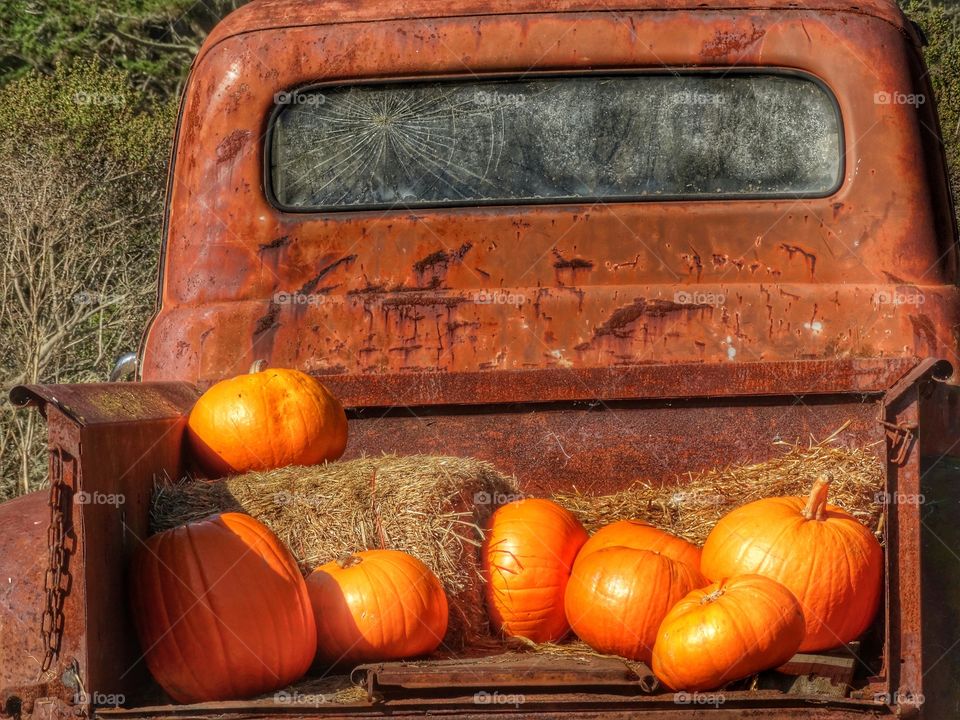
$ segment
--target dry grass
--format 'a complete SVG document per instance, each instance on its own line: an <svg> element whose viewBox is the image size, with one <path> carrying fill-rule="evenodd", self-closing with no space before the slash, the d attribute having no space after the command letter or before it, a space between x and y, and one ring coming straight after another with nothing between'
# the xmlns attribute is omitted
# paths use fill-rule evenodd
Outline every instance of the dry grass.
<svg viewBox="0 0 960 720"><path fill-rule="evenodd" d="M306 677L278 691L265 694L260 699L276 701L276 703L294 706L316 707L328 704L347 704L368 703L367 691L350 676L345 674L330 674L317 677Z"/></svg>
<svg viewBox="0 0 960 720"><path fill-rule="evenodd" d="M811 439L808 445L776 443L783 452L780 456L752 465L732 465L682 477L664 486L654 486L640 482L623 491L606 496L592 496L575 492L556 494L554 499L575 514L591 532L602 526L621 519L645 520L697 544L702 544L718 519L734 508L757 499L779 496L806 496L815 480L823 474L833 478L828 502L847 510L879 535L883 504L876 497L884 489L884 465L871 448L849 448L838 444L837 439L846 425L819 443Z"/></svg>
<svg viewBox="0 0 960 720"><path fill-rule="evenodd" d="M159 531L225 511L243 511L265 523L289 547L305 572L344 554L366 549L391 548L408 552L426 563L442 581L450 601L451 617L445 647L452 650L498 642L489 636L479 564L480 531L502 497L518 495L515 482L487 463L469 458L428 456L382 457L250 473L212 482L189 482L157 488L152 513L153 531ZM806 495L814 481L823 474L833 478L829 502L847 510L879 535L883 506L876 496L884 489L884 467L873 448L848 448L837 442L843 426L830 437L801 446L778 442L779 455L765 462L721 468L681 477L662 487L639 482L627 490L603 496L561 492L553 498L576 514L590 531L619 519L643 519L700 545L719 518L737 506L763 497ZM583 654L584 648L564 645L553 647L514 647L515 651Z"/></svg>
<svg viewBox="0 0 960 720"><path fill-rule="evenodd" d="M495 508L495 499L518 493L514 481L486 463L475 459L418 455L406 457L386 456L331 463L312 467L290 467L264 472L253 472L213 482L190 482L157 488L151 518L154 533L222 511L244 511L267 525L290 549L305 572L347 553L370 549L387 548L408 552L426 563L443 583L450 602L450 626L446 639L447 646L458 647L488 633L479 566L480 529Z"/></svg>

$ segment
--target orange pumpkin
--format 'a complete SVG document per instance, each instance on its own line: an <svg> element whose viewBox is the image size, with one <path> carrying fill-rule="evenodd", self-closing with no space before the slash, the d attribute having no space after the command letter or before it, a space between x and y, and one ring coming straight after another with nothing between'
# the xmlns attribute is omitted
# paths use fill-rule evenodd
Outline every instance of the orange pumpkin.
<svg viewBox="0 0 960 720"><path fill-rule="evenodd" d="M659 679L673 690L697 691L718 688L729 682L781 665L796 653L805 634L804 615L798 602L791 592L780 583L759 575L741 575L691 592L677 603L667 614L660 626L653 651L652 668Z"/></svg>
<svg viewBox="0 0 960 720"><path fill-rule="evenodd" d="M800 647L801 651L825 650L853 641L863 633L871 623L878 608L882 582L883 550L874 535L852 516L840 508L826 504L829 480L821 479L815 483L807 501L794 497L769 498L753 502L732 511L719 521L706 540L702 554L701 569L707 577L716 580L737 575L755 573L774 579L787 587L800 602L806 621L806 635Z"/></svg>
<svg viewBox="0 0 960 720"><path fill-rule="evenodd" d="M148 668L161 686L175 701L185 703L243 698L281 688L300 678L312 663L316 646L316 631L306 584L291 554L265 526L245 514L227 513L151 536L135 554L132 565L130 591L133 616Z"/></svg>
<svg viewBox="0 0 960 720"><path fill-rule="evenodd" d="M371 662L395 660L427 654L436 649L446 633L448 621L448 601L440 582L427 566L416 558L397 550L371 550L357 553L320 566L306 578L316 620L317 658L326 664Z"/></svg>
<svg viewBox="0 0 960 720"><path fill-rule="evenodd" d="M696 569L655 552L622 547L609 547L591 553L576 562L565 595L566 616L575 633L595 650L649 663L660 623L674 604L696 588L707 585L708 581Z"/></svg>
<svg viewBox="0 0 960 720"><path fill-rule="evenodd" d="M689 565L699 571L701 550L696 545L640 520L622 520L605 526L598 530L581 549L578 559L585 557L590 553L608 547L619 546L658 552L669 558Z"/></svg>
<svg viewBox="0 0 960 720"><path fill-rule="evenodd" d="M578 552L589 536L573 514L551 501L543 499L523 499L497 508L490 520L482 548L482 566L486 581L485 586L486 600L493 627L508 636L523 636L535 642L551 642L561 639L570 631L564 611L564 594L573 564Z"/></svg>
<svg viewBox="0 0 960 720"><path fill-rule="evenodd" d="M318 380L300 371L288 369L268 369L256 372L256 363L251 373L218 382L201 396L190 413L187 426L187 436L193 453L202 469L211 477L295 465L312 465L339 458L343 454L347 438L347 420L342 405Z"/></svg>

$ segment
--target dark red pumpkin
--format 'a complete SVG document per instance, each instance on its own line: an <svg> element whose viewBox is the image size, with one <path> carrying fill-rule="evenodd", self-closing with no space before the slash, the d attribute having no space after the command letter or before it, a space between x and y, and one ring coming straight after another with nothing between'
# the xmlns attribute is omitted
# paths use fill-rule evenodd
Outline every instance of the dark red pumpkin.
<svg viewBox="0 0 960 720"><path fill-rule="evenodd" d="M227 513L151 536L135 554L131 570L130 594L132 612L147 666L159 684L176 702L189 703L245 698L284 687L300 678L308 670L316 651L316 630L306 584L291 554L265 526L245 514Z"/></svg>

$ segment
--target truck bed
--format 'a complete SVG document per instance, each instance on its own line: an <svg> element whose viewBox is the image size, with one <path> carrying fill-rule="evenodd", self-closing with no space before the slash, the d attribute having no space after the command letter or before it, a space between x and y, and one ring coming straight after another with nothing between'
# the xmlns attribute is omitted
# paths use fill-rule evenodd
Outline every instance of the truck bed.
<svg viewBox="0 0 960 720"><path fill-rule="evenodd" d="M539 496L575 487L581 492L611 493L639 479L662 483L684 473L771 457L774 441L825 437L846 423L840 442L874 448L887 465L887 493L926 496L925 505L885 505L885 606L863 641L852 691L844 697L788 689L765 678L752 688L733 685L720 694L700 693L688 700L644 685L644 675L618 659L494 650L418 663L391 663L354 670L355 702L317 700L316 674L279 697L186 706L169 705L149 676L137 648L124 593L126 559L145 536L153 484L178 478L183 470L182 436L185 416L200 390L182 382L17 388L13 402L36 405L46 416L50 430L51 484L65 492L121 492L127 499L122 506L63 503L68 525L67 591L62 601L62 630L48 670L37 683L37 659L45 656L39 633L16 647L6 641L0 678L7 702L16 697L25 712L64 710L82 686L87 709L105 717L220 717L432 715L618 716L666 717L861 718L923 710L927 717L950 717L955 701L952 678L959 667L948 651L960 634L937 608L960 599L960 574L943 572L950 547L960 546L960 529L945 510L960 499L955 481L956 428L960 426L960 389L940 381L953 371L946 362L895 360L804 362L714 367L649 366L610 373L581 386L566 379L562 395L549 374L520 374L507 386L461 376L391 378L402 409L364 404L364 393L383 394L348 378L323 378L349 407L351 437L347 457L385 452L464 454L486 459L518 477L522 491ZM36 607L45 607L46 517L33 525L34 575L17 584L17 593L34 592ZM9 628L12 601L0 606L0 620ZM0 560L12 568L18 559L9 547ZM95 701L122 695L122 708ZM23 503L43 508L45 499L37 495Z"/></svg>

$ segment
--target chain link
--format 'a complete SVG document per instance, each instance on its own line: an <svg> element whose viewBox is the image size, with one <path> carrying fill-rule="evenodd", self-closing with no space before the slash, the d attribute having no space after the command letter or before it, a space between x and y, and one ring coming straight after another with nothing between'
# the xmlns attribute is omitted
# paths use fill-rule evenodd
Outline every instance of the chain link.
<svg viewBox="0 0 960 720"><path fill-rule="evenodd" d="M44 580L46 604L41 621L41 635L44 651L41 672L45 673L50 669L59 652L63 634L65 618L63 609L68 587L66 516L67 510L65 502L69 495L69 489L64 480L64 459L62 451L54 450L51 455L51 481L49 497L49 523L47 532L48 554L48 562Z"/></svg>

